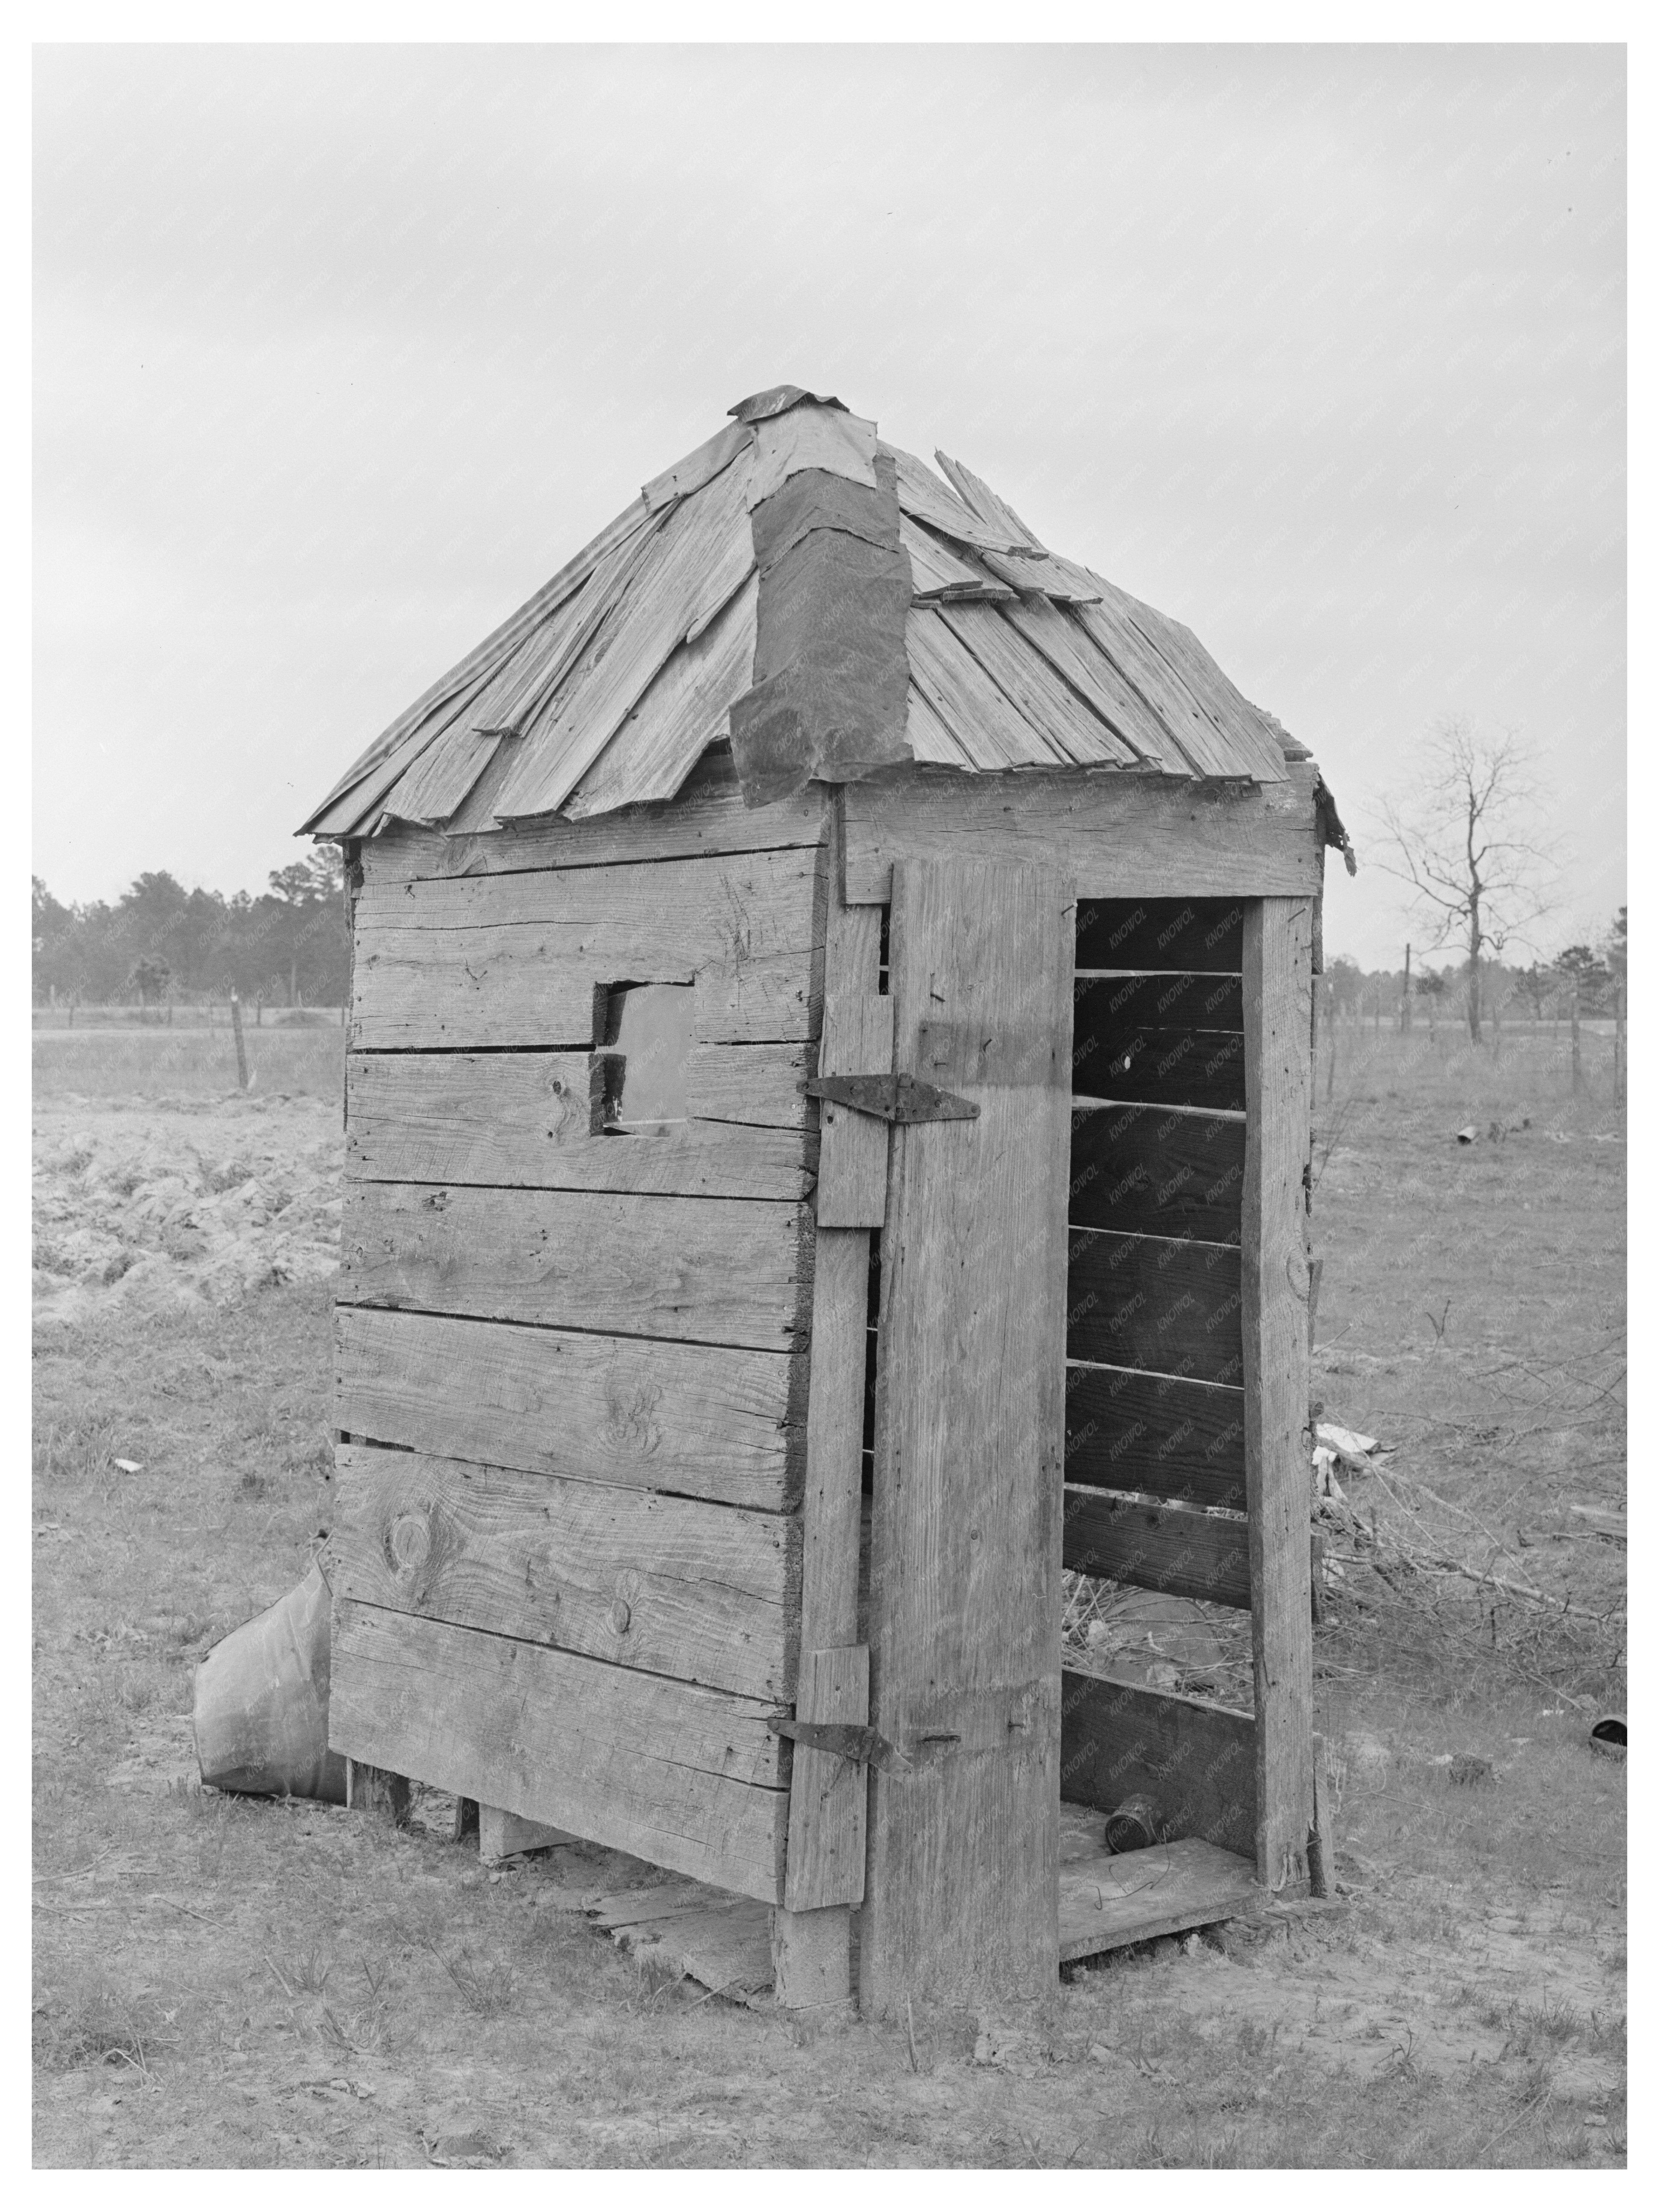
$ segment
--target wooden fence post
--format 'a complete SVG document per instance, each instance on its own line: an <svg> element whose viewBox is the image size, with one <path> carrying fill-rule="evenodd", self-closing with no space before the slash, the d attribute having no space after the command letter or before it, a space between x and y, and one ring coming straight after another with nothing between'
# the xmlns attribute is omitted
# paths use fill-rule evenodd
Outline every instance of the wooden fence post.
<svg viewBox="0 0 1659 2212"><path fill-rule="evenodd" d="M1582 1093L1583 1079L1581 1053L1579 984L1576 976L1571 986L1570 1002L1570 1024L1572 1093L1576 1097Z"/></svg>
<svg viewBox="0 0 1659 2212"><path fill-rule="evenodd" d="M248 1074L239 997L234 987L230 993L230 1008L236 1055L239 1088L245 1091L248 1086Z"/></svg>
<svg viewBox="0 0 1659 2212"><path fill-rule="evenodd" d="M1625 1048L1625 987L1620 983L1615 988L1614 1001L1613 1076L1613 1097L1615 1105L1622 1107L1626 1102Z"/></svg>

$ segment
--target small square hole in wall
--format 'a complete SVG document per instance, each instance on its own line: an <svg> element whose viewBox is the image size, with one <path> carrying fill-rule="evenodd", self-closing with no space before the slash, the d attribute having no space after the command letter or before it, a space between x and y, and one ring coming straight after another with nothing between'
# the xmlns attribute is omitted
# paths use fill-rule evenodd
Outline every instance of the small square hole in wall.
<svg viewBox="0 0 1659 2212"><path fill-rule="evenodd" d="M618 984L608 993L604 1043L613 1057L605 1084L605 1127L607 1133L651 1134L687 1119L687 1087L695 990L689 985Z"/></svg>

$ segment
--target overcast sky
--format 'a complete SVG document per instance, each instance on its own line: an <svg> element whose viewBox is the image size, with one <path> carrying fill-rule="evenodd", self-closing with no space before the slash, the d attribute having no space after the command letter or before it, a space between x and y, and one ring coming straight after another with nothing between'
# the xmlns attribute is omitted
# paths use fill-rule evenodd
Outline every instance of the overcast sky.
<svg viewBox="0 0 1659 2212"><path fill-rule="evenodd" d="M991 481L1045 539L1192 625L1237 682L1316 750L1360 846L1361 875L1328 878L1328 948L1398 962L1398 890L1366 862L1366 799L1410 787L1414 746L1432 717L1455 711L1519 726L1539 749L1574 856L1544 949L1600 927L1625 896L1625 82L1618 49L856 48L55 48L37 53L35 869L61 898L110 897L147 867L229 892L302 854L292 830L369 738L748 392L787 379L836 393L915 453L941 446Z"/></svg>

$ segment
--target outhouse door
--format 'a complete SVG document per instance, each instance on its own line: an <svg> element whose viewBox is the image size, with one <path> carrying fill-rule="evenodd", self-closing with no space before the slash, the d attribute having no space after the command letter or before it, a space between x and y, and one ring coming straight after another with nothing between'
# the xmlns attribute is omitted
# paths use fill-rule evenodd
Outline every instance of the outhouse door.
<svg viewBox="0 0 1659 2212"><path fill-rule="evenodd" d="M950 2003L1043 1998L1057 1980L1061 1525L1074 901L1066 878L1046 867L960 859L896 861L888 931L896 1069L977 1106L975 1118L903 1122L893 1131L882 1258L869 1600L872 1723L910 1759L908 1769L873 1773L860 1972L861 2010L888 2014L908 1996Z"/></svg>

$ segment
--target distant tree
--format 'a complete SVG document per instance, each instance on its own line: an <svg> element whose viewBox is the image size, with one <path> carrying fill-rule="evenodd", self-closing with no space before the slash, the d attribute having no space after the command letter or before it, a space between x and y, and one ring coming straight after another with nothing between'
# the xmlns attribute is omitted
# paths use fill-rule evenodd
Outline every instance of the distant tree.
<svg viewBox="0 0 1659 2212"><path fill-rule="evenodd" d="M1627 907L1621 905L1613 920L1601 949L1602 957L1610 974L1619 984L1623 985L1627 981Z"/></svg>
<svg viewBox="0 0 1659 2212"><path fill-rule="evenodd" d="M1412 799L1383 799L1377 815L1390 845L1378 865L1412 888L1413 903L1434 929L1430 949L1459 939L1464 944L1468 1018L1472 1039L1480 1039L1482 955L1499 953L1550 909L1559 859L1543 819L1543 798L1528 751L1514 732L1487 732L1468 717L1445 717L1431 729Z"/></svg>
<svg viewBox="0 0 1659 2212"><path fill-rule="evenodd" d="M137 989L142 1006L148 1006L160 1003L166 996L167 987L172 979L172 969L165 958L145 954L135 963L129 979L130 986Z"/></svg>
<svg viewBox="0 0 1659 2212"><path fill-rule="evenodd" d="M1581 944L1565 947L1553 963L1557 978L1570 988L1577 987L1581 1005L1586 1012L1601 1006L1607 998L1613 978L1599 954L1590 946Z"/></svg>

